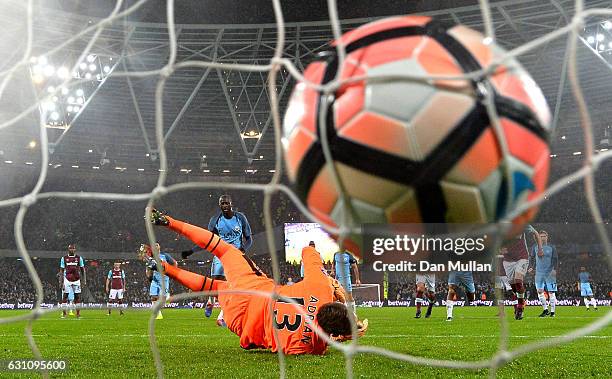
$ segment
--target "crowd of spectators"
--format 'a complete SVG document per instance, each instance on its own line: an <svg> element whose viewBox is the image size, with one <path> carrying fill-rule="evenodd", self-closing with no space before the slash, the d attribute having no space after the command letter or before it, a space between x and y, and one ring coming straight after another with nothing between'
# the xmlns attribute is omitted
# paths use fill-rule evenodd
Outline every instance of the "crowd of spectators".
<svg viewBox="0 0 612 379"><path fill-rule="evenodd" d="M28 210L24 222L23 232L29 250L63 251L68 244L75 243L80 251L123 252L132 250L147 238L143 218L146 202L71 200L52 198L54 199L41 199ZM243 212L249 221L254 234L264 230L263 193L254 191L227 191L219 189L206 191L183 191L166 195L156 203L157 207L193 224L207 226L210 218L218 209L218 199L223 193L232 195L235 210ZM154 183L140 181L128 176L119 176L112 180L99 181L91 183L78 178L63 178L59 181L50 179L46 182L43 191L54 191L132 193L149 192L154 187ZM272 197L271 208L272 221L274 226L303 219L294 204L284 194L277 194ZM0 249L15 249L13 222L18 208L5 208L4 221L0 223ZM4 189L4 183L0 183L0 199L21 195ZM190 244L185 241L185 248Z"/></svg>
<svg viewBox="0 0 612 379"><path fill-rule="evenodd" d="M593 222L592 216L586 198L586 192L583 181L578 181L570 184L570 186L544 201L537 217L538 222L561 223L589 223ZM605 222L609 223L612 218L612 169L612 161L609 160L601 165L595 175L596 195L602 217ZM560 178L570 174L580 169L583 163L581 159L562 158L555 158L551 160L551 178L550 183Z"/></svg>
<svg viewBox="0 0 612 379"><path fill-rule="evenodd" d="M0 260L1 273L0 280L0 302L14 303L17 302L33 302L35 299L35 289L25 267L22 263L20 259L12 258L4 258ZM44 293L44 299L54 300L58 299L60 289L58 272L59 262L59 258L52 267L50 260L33 260L34 266L40 276Z"/></svg>
<svg viewBox="0 0 612 379"><path fill-rule="evenodd" d="M0 264L3 274L0 278L0 303L33 302L35 298L35 290L25 266L19 258L0 258ZM86 270L87 284L83 286L83 301L88 302L105 302L107 298L105 290L105 284L108 273L115 260L86 260ZM145 302L149 301L149 282L146 277L144 264L137 260L122 260L122 267L126 276L126 301ZM59 259L42 258L32 261L43 285L45 303L57 303L61 295L61 283L59 275ZM205 275L209 275L211 262L210 256L193 256L188 260L178 260L179 267ZM300 265L291 265L281 261L279 266L282 283L286 283L289 278L294 282L300 279ZM272 270L271 259L266 256L253 256L253 260L263 272L271 276ZM185 288L171 280L171 293L177 293L186 292Z"/></svg>

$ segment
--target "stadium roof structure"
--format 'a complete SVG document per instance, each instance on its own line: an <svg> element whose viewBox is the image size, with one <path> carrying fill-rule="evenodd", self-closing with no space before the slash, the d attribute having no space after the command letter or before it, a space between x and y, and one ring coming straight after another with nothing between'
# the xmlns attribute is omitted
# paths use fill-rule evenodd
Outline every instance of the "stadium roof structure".
<svg viewBox="0 0 612 379"><path fill-rule="evenodd" d="M165 2L152 1L141 10L106 27L91 48L92 62L86 62L85 71L95 62L93 83L67 124L48 129L52 152L50 165L100 171L157 172L154 120L155 113L154 94L159 76L132 78L114 75L123 71L148 71L164 67L169 55L169 38L165 18ZM167 81L163 98L164 124L170 170L177 173L229 176L269 175L274 166L274 143L266 73L189 68L176 71ZM195 59L228 63L267 64L273 55L277 34L269 1L239 2L176 2L177 62ZM584 148L578 113L565 75L567 38L565 36L518 57L540 86L549 102L557 127L552 137L552 152L558 155L570 155ZM111 12L110 8L86 8L94 2L53 1L35 10L33 54L55 65L73 65L94 33L90 33L52 54L45 53ZM512 49L567 24L572 18L573 0L514 0L490 2L497 40L505 49ZM443 21L461 23L479 30L483 29L481 9L471 1L403 2L393 1L375 3L339 1L343 32L377 18L392 14L419 13L434 16ZM301 70L322 50L328 48L332 35L324 1L306 2L282 2L287 19L285 55ZM597 55L586 41L578 46L578 64L581 80L594 122L596 143L600 141L609 122L612 43L612 34L606 37L611 49ZM37 139L39 111L35 110L11 127L0 131L0 166L6 161L36 166L41 154L29 143ZM0 35L12 37L0 40L0 72L20 58L25 40L25 2L11 0L0 15ZM0 100L0 119L6 121L35 102L39 94L34 84L32 66L18 71ZM282 68L276 86L283 112L295 80ZM588 1L587 7L610 7L610 1ZM597 24L602 19L591 19L589 25ZM228 23L211 23L217 19Z"/></svg>

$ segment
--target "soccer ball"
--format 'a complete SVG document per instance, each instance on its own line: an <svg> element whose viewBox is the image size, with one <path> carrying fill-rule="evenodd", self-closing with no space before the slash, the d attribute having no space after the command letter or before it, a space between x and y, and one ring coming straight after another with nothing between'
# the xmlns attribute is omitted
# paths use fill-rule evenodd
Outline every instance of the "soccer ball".
<svg viewBox="0 0 612 379"><path fill-rule="evenodd" d="M364 25L341 36L348 54L341 68L333 49L305 68L304 76L307 81L322 85L331 81L339 70L341 79L355 78L324 99L322 93L300 81L294 88L283 122L283 144L289 178L294 183L296 192L315 216L332 225L340 224L345 208L322 150L320 113L326 110L325 125L334 165L355 213L361 223L477 223L494 222L519 205L541 193L545 189L549 170L549 147L547 141L550 130L550 113L541 90L516 60L507 60L490 75L477 80L452 80L448 78L420 81L396 78L403 74L456 76L486 67L505 52L498 46L487 42L483 35L462 25L448 26L428 17L407 16L389 18ZM501 122L509 155L504 159L500 145L487 114L483 99L487 92L487 83ZM532 208L513 220L517 227L535 216L536 209ZM395 74L392 80L358 79Z"/></svg>

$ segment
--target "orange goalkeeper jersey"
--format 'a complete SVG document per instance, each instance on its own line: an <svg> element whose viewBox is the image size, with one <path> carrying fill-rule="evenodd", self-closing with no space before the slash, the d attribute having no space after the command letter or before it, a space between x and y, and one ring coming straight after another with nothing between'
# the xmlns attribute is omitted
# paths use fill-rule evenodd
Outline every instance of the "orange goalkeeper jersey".
<svg viewBox="0 0 612 379"><path fill-rule="evenodd" d="M270 311L271 298L253 297L250 302L247 312L244 326L241 336L241 346L245 348L256 347L264 347L276 352L280 344L285 354L323 354L326 350L326 343L313 330L316 314L321 306L334 300L334 291L329 278L323 271L323 265L319 254L313 247L305 247L302 251L302 259L304 267L304 280L291 286L279 286L276 291L281 295L292 299L299 304L306 316L300 313L293 304L282 300L276 301ZM278 334L279 344L274 339L272 323L276 326ZM266 290L260 286L257 290ZM273 283L268 290L273 290Z"/></svg>

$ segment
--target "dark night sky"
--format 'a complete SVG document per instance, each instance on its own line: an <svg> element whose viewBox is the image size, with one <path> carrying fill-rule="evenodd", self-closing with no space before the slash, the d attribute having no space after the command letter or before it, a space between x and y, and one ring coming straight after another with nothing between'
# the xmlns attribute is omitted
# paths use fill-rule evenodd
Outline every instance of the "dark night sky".
<svg viewBox="0 0 612 379"><path fill-rule="evenodd" d="M231 24L270 23L274 22L274 14L271 0L175 0L175 15L177 23L188 24ZM381 16L412 13L457 7L477 4L477 1L463 0L368 0L338 0L339 15L341 19ZM326 0L281 0L286 22L322 21L328 18ZM109 14L115 5L115 1L105 0L55 0L56 6L70 12L74 12L96 17L103 17ZM129 17L131 21L163 23L166 19L165 11L166 1L162 0L150 0L140 9ZM127 5L135 4L136 0L126 0ZM53 6L53 2L48 2L49 6Z"/></svg>

